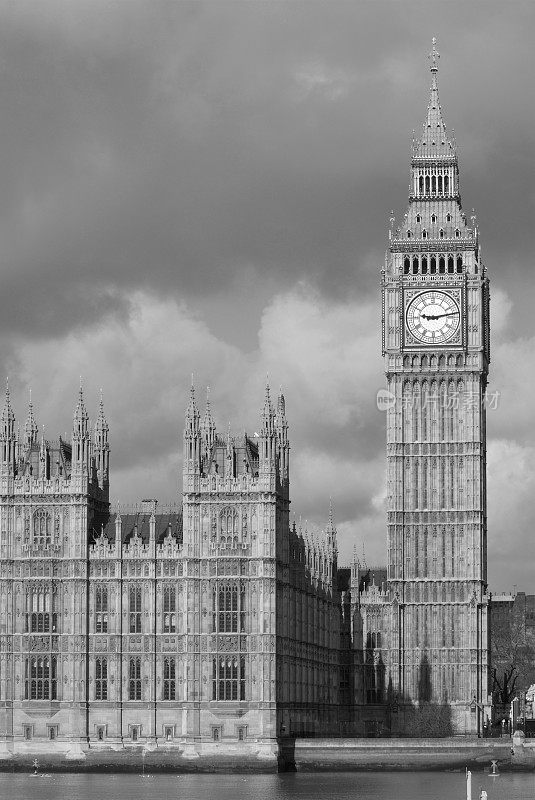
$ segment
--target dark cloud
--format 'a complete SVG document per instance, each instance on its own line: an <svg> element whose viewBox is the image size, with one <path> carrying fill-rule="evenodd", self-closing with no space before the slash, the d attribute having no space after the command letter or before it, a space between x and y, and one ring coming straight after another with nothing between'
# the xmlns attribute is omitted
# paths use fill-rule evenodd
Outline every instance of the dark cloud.
<svg viewBox="0 0 535 800"><path fill-rule="evenodd" d="M400 214L404 209L410 129L419 126L424 115L428 80L425 57L432 31L439 35L444 54L440 78L446 120L457 129L465 157L463 180L469 204L478 205L489 262L515 261L507 277L519 295L529 256L528 220L533 216L532 196L525 193L531 147L530 69L531 47L518 44L534 11L519 4L516 18L498 6L482 9L454 3L428 8L420 4L262 4L82 3L65 16L63 3L30 13L37 4L26 3L23 11L9 3L2 8L0 90L3 192L0 201L0 260L12 295L24 291L25 335L55 333L89 313L84 300L90 279L95 297L107 296L109 302L87 304L92 315L109 312L110 291L147 287L182 298L219 295L254 271L260 284L276 280L281 289L305 276L332 297L375 292L390 205ZM68 319L41 311L43 285L70 304ZM5 291L0 298L0 325L9 330L16 323ZM506 219L508 236L496 235L497 221ZM463 26L451 25L462 8Z"/></svg>
<svg viewBox="0 0 535 800"><path fill-rule="evenodd" d="M518 551L529 549L533 442L529 403L521 403L532 357L533 86L533 3L455 2L293 3L49 2L0 3L0 333L0 365L12 375L15 395L32 384L46 428L68 429L80 372L92 388L106 387L113 437L114 492L129 500L148 490L162 498L173 496L178 484L182 416L190 371L212 386L219 424L255 428L266 370L287 389L292 437L294 507L316 525L324 524L329 494L334 494L345 559L355 540L369 539L384 560L384 420L375 407L375 392L383 383L379 336L379 281L391 208L401 217L406 208L411 130L419 129L425 114L429 81L426 55L435 34L442 54L438 84L446 122L458 137L465 211L476 207L500 325L495 336L491 378L502 393L502 405L488 420L493 445L490 554L497 562L528 580L518 557L499 555L492 526L515 526L510 535ZM523 463L518 493L508 491L516 457ZM517 511L504 501L517 496Z"/></svg>

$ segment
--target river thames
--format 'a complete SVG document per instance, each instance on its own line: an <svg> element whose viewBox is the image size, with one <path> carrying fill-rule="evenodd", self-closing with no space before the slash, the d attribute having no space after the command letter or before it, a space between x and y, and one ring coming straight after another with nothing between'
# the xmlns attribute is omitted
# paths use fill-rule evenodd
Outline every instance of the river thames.
<svg viewBox="0 0 535 800"><path fill-rule="evenodd" d="M458 772L382 772L348 773L299 773L267 775L168 775L144 776L132 774L105 774L101 773L33 775L17 773L0 773L0 800L142 800L156 798L160 800L466 800L465 774ZM472 798L478 800L481 789L486 789L489 800L535 800L535 773L510 773L493 778L483 773L473 773Z"/></svg>

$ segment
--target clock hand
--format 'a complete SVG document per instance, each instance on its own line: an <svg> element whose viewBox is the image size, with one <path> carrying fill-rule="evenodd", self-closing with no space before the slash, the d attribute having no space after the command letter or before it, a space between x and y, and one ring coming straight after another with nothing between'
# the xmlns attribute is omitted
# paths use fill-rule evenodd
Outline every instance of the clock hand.
<svg viewBox="0 0 535 800"><path fill-rule="evenodd" d="M437 320L444 317L451 316L455 315L459 313L459 311L453 311L451 312L447 312L442 314L434 315L426 315L422 313L420 316L425 319L428 320Z"/></svg>

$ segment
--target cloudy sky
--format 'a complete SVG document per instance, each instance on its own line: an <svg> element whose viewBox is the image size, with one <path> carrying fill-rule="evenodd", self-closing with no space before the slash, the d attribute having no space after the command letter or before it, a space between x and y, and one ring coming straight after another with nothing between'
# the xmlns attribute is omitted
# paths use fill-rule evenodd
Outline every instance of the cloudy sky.
<svg viewBox="0 0 535 800"><path fill-rule="evenodd" d="M385 561L384 417L375 407L376 390L384 385L380 347L379 278L391 208L401 218L406 208L411 131L421 129L430 86L427 54L435 34L440 52L439 88L445 119L459 143L464 210L476 208L493 297L491 388L501 392L498 410L489 411L489 574L492 589L534 591L535 441L533 419L535 336L533 326L534 118L533 97L535 6L532 2L240 2L25 2L0 2L0 368L9 377L18 418L23 422L31 386L37 417L51 439L70 430L79 378L83 374L88 406L94 417L102 386L112 439L112 497L126 504L149 496L179 501L183 413L192 371L202 399L208 383L218 427L253 432L258 426L266 372L275 390L283 385L291 429L293 510L312 526L323 526L332 494L343 561L364 544L368 563Z"/></svg>

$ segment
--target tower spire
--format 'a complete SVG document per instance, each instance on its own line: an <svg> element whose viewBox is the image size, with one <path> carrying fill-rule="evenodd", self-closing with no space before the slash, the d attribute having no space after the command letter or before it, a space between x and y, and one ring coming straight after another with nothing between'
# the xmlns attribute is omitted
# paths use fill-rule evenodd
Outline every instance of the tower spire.
<svg viewBox="0 0 535 800"><path fill-rule="evenodd" d="M103 392L100 388L99 409L97 419L95 423L95 452L98 481L101 488L106 488L109 484L109 427L104 413Z"/></svg>
<svg viewBox="0 0 535 800"><path fill-rule="evenodd" d="M428 158L452 158L455 154L455 149L452 140L448 137L445 124L443 120L439 97L437 80L439 52L436 47L436 37L432 39L432 49L429 55L430 63L431 83L429 100L426 117L423 124L421 139L415 141L413 152L413 157Z"/></svg>
<svg viewBox="0 0 535 800"><path fill-rule="evenodd" d="M200 427L202 439L202 458L206 461L210 458L215 438L215 424L211 413L210 394L210 387L208 386L206 390L206 401L205 412L200 424Z"/></svg>
<svg viewBox="0 0 535 800"><path fill-rule="evenodd" d="M84 400L82 380L80 377L80 384L78 394L78 401L73 415L72 456L72 462L73 472L77 470L82 473L88 473L89 469L90 447L89 419Z"/></svg>
<svg viewBox="0 0 535 800"><path fill-rule="evenodd" d="M196 476L200 475L201 459L200 449L201 441L199 419L199 412L196 404L195 395L195 389L193 383L193 374L190 390L190 399L185 414L184 437L184 454L183 469L184 475Z"/></svg>
<svg viewBox="0 0 535 800"><path fill-rule="evenodd" d="M335 559L338 553L337 538L337 533L336 528L334 522L334 515L333 508L332 497L330 497L329 504L329 513L327 531L327 541L332 553L334 553Z"/></svg>
<svg viewBox="0 0 535 800"><path fill-rule="evenodd" d="M28 415L25 423L24 434L25 444L27 447L32 445L37 441L38 431L38 427L35 419L33 410L32 393L31 388L29 392Z"/></svg>
<svg viewBox="0 0 535 800"><path fill-rule="evenodd" d="M15 428L15 416L11 406L9 381L6 377L5 402L0 421L0 435L1 457L0 461L1 471L3 475L11 476L15 475L16 448L17 434Z"/></svg>

